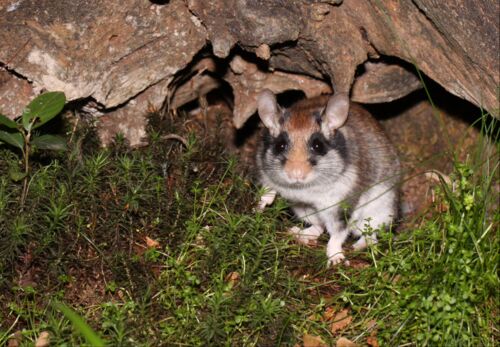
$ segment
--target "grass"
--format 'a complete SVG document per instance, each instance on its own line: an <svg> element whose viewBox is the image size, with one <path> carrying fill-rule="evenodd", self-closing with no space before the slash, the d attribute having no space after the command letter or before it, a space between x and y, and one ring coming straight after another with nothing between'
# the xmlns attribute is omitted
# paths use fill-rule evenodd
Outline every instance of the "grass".
<svg viewBox="0 0 500 347"><path fill-rule="evenodd" d="M375 340L382 346L408 345L495 346L497 338L498 236L499 213L497 209L498 157L485 152L465 163L456 162L452 185L443 184L435 190L436 202L397 233L380 233L381 243L365 252L349 255L357 266L325 269L324 248L301 247L290 240L285 231L293 222L282 199L263 212L253 212L260 191L243 172L237 159L227 152L218 134L203 136L185 131L183 125L158 120L153 116L149 131L151 144L147 148L130 150L121 136L110 149L100 149L92 144L93 134L86 128L80 129L66 154L47 156L41 152L33 160L33 171L23 212L18 209L22 186L9 179L9 169L18 166L19 154L0 147L0 346L17 332L22 346L31 346L43 330L50 333L52 346L95 345L101 339L109 346L285 346L300 343L305 335L320 336L328 346L343 335L362 346ZM333 320L327 312L340 312L346 307L353 321L340 330L332 329ZM162 141L162 135L173 131L187 138L186 147L176 141ZM498 127L484 130L491 134ZM76 316L62 302L80 315Z"/></svg>
<svg viewBox="0 0 500 347"><path fill-rule="evenodd" d="M468 345L495 345L494 326L497 306L496 297L498 285L497 269L498 263L498 245L495 230L498 226L498 212L493 216L487 216L486 201L491 182L482 187L471 183L473 171L465 165L459 165L455 179L456 189L453 193L445 184L441 192L440 207L441 213L433 215L432 219L422 221L414 228L396 238L392 235L382 234L382 243L371 251L373 266L358 272L351 271L345 276L343 297L363 320L375 319L379 326L378 338L391 345L400 345L410 341L420 345L442 344L455 346Z"/></svg>

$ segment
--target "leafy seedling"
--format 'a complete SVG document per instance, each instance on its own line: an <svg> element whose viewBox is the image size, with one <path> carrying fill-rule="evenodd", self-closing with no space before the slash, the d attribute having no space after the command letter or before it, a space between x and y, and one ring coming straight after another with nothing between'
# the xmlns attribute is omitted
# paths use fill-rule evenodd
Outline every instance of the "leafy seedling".
<svg viewBox="0 0 500 347"><path fill-rule="evenodd" d="M51 120L61 112L65 104L66 100L64 93L60 92L47 92L38 96L27 105L21 115L13 120L1 114L0 115L0 143L5 143L21 150L23 158L23 171L12 171L11 178L15 181L23 180L23 188L21 196L21 208L24 204L28 190L28 182L30 166L29 160L32 153L36 150L66 150L66 143L63 137L50 134L41 134L34 130L45 124Z"/></svg>

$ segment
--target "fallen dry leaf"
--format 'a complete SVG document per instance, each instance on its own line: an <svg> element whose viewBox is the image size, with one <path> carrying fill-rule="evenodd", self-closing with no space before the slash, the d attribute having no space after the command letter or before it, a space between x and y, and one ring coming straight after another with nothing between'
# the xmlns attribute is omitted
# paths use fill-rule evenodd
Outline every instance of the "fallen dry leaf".
<svg viewBox="0 0 500 347"><path fill-rule="evenodd" d="M50 344L50 336L49 332L45 331L42 331L39 336L35 343L35 347L48 347Z"/></svg>
<svg viewBox="0 0 500 347"><path fill-rule="evenodd" d="M366 342L369 346L374 347L379 347L379 344L377 338L377 329L378 329L376 320L371 320L367 322L366 321L365 325L369 332L370 330L370 336L368 336Z"/></svg>
<svg viewBox="0 0 500 347"><path fill-rule="evenodd" d="M323 312L323 321L324 321L328 322L333 320L334 317L336 312L334 308L332 307L328 307L325 310L324 314Z"/></svg>
<svg viewBox="0 0 500 347"><path fill-rule="evenodd" d="M374 347L379 347L378 341L376 336L372 335L374 336L369 336L366 341L369 346Z"/></svg>
<svg viewBox="0 0 500 347"><path fill-rule="evenodd" d="M364 269L370 267L370 263L367 262L363 260L356 259L352 259L350 262L350 267L356 269Z"/></svg>
<svg viewBox="0 0 500 347"><path fill-rule="evenodd" d="M450 186L452 185L452 181L450 177L439 171L434 169L424 174L427 179L436 183L440 184L441 182L441 177L445 183Z"/></svg>
<svg viewBox="0 0 500 347"><path fill-rule="evenodd" d="M309 316L307 318L308 321L317 321L318 319L318 315L315 313L314 313Z"/></svg>
<svg viewBox="0 0 500 347"><path fill-rule="evenodd" d="M159 242L155 240L150 238L151 237L146 236L145 238L146 246L150 249L155 248L155 249L160 247L160 246Z"/></svg>
<svg viewBox="0 0 500 347"><path fill-rule="evenodd" d="M392 281L392 283L396 283L400 281L401 277L402 276L398 274L396 275L395 275Z"/></svg>
<svg viewBox="0 0 500 347"><path fill-rule="evenodd" d="M373 320L368 321L365 325L368 330L371 330L376 328L377 324L376 320L372 319Z"/></svg>
<svg viewBox="0 0 500 347"><path fill-rule="evenodd" d="M336 347L357 347L357 345L353 342L346 338L342 337L341 337L337 340L336 345Z"/></svg>
<svg viewBox="0 0 500 347"><path fill-rule="evenodd" d="M330 327L330 331L333 333L337 333L336 332L345 328L350 324L352 320L352 316L349 315L349 313L348 309L343 309L343 310L336 314Z"/></svg>
<svg viewBox="0 0 500 347"><path fill-rule="evenodd" d="M306 334L303 337L303 343L304 347L327 347L327 344L320 338L322 337Z"/></svg>
<svg viewBox="0 0 500 347"><path fill-rule="evenodd" d="M21 343L22 337L22 332L18 330L10 337L7 343L7 347L19 347Z"/></svg>
<svg viewBox="0 0 500 347"><path fill-rule="evenodd" d="M226 277L226 281L229 285L231 289L232 288L238 284L240 279L240 275L238 272L232 271L234 272L230 272Z"/></svg>

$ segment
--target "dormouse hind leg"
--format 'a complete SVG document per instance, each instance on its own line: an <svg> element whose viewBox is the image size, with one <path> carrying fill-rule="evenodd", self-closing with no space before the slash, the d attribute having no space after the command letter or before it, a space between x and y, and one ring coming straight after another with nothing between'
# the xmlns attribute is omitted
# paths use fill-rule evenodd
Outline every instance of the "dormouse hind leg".
<svg viewBox="0 0 500 347"><path fill-rule="evenodd" d="M306 228L302 229L296 226L289 229L288 232L293 235L297 242L304 244L315 245L319 236L323 233L324 229L323 225L316 212L313 208L301 205L297 205L292 207L295 214L298 218L312 225Z"/></svg>
<svg viewBox="0 0 500 347"><path fill-rule="evenodd" d="M351 220L354 225L352 229L352 233L360 238L353 244L353 250L360 250L366 248L369 244L373 244L377 243L377 236L375 231L368 235L363 235L368 224L372 229L379 229L384 226L389 226L395 217L397 212L397 208L396 204L397 198L395 188L390 189L387 185L378 184L362 195L356 208L352 213Z"/></svg>

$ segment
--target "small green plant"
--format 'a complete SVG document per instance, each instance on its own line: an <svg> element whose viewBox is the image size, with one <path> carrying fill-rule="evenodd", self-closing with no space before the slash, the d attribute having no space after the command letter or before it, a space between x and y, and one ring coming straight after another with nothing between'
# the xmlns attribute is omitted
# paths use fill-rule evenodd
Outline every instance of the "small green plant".
<svg viewBox="0 0 500 347"><path fill-rule="evenodd" d="M23 172L15 171L11 171L11 178L16 181L23 181L23 188L21 196L21 208L24 204L28 190L28 184L30 165L30 156L36 149L47 150L62 150L66 149L66 144L64 139L56 135L46 134L40 134L34 130L45 124L59 114L63 108L66 100L63 92L48 92L38 96L29 103L25 108L22 115L12 120L0 113L0 143L3 142L21 150L23 159Z"/></svg>

